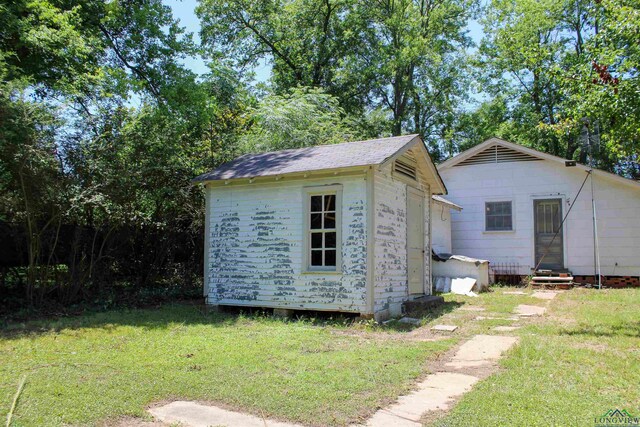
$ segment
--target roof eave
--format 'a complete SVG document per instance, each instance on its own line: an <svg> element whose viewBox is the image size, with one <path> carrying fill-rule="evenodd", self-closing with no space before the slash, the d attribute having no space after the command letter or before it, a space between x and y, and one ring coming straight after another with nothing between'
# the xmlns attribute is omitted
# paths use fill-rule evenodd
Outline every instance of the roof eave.
<svg viewBox="0 0 640 427"><path fill-rule="evenodd" d="M366 164L364 165L359 165L346 167L318 169L300 172L295 172L259 175L255 176L230 177L210 178L206 178L207 174L201 175L191 180L191 184L204 184L218 182L259 181L266 181L290 178L310 178L320 176L334 176L346 173L366 173L367 170L377 164Z"/></svg>
<svg viewBox="0 0 640 427"><path fill-rule="evenodd" d="M463 209L462 207L456 204L445 199L440 199L432 197L432 201L437 204L448 207L457 211L462 211Z"/></svg>

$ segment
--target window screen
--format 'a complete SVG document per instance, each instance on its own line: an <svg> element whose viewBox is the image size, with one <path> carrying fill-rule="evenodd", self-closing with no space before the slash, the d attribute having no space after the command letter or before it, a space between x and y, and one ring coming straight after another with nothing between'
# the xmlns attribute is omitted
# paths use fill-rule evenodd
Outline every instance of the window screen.
<svg viewBox="0 0 640 427"><path fill-rule="evenodd" d="M512 201L501 201L499 202L486 202L485 206L486 224L486 231L509 231L513 229L512 218Z"/></svg>

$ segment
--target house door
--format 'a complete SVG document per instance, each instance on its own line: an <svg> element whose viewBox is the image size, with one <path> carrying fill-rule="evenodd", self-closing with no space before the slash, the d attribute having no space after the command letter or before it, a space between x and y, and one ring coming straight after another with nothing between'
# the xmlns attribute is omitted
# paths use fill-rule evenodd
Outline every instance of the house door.
<svg viewBox="0 0 640 427"><path fill-rule="evenodd" d="M407 192L407 240L408 262L408 285L410 294L424 294L424 207L424 198L423 193L409 186Z"/></svg>
<svg viewBox="0 0 640 427"><path fill-rule="evenodd" d="M535 248L535 261L537 266L540 261L539 269L560 270L564 268L563 238L563 230L561 229L562 217L562 199L546 199L544 200L534 200Z"/></svg>

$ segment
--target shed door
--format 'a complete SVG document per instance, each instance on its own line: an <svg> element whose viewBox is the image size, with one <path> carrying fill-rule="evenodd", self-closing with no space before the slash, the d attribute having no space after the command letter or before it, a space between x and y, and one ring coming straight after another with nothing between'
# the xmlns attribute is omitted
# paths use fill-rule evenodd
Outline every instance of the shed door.
<svg viewBox="0 0 640 427"><path fill-rule="evenodd" d="M542 257L542 260L538 269L560 270L564 268L563 237L563 230L560 229L562 220L562 206L561 199L548 199L544 200L534 200L535 246L535 256L536 266ZM554 237L555 233L559 230L558 235Z"/></svg>
<svg viewBox="0 0 640 427"><path fill-rule="evenodd" d="M408 262L408 285L410 294L424 294L424 198L423 193L411 187L408 187L407 194L407 240Z"/></svg>

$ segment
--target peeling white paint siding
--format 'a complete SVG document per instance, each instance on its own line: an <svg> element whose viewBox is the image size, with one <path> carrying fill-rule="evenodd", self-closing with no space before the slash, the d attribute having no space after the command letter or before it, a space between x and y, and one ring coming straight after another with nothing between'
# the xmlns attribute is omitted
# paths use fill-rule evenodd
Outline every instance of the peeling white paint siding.
<svg viewBox="0 0 640 427"><path fill-rule="evenodd" d="M356 312L366 312L366 188L363 176L312 179L264 184L233 185L212 187L209 191L209 260L207 264L210 304L235 305ZM303 187L342 184L342 274L303 273L304 227L305 204Z"/></svg>
<svg viewBox="0 0 640 427"><path fill-rule="evenodd" d="M487 164L446 168L440 172L448 188L448 199L464 207L463 212L452 212L452 248L455 253L488 260L493 263L515 262L520 265L520 274L529 274L534 264L534 242L533 199L538 198L562 198L564 216L587 173L577 168L568 168L547 160L540 161ZM598 222L598 233L600 248L601 271L603 275L640 276L640 191L631 185L626 185L610 178L596 175L594 180ZM587 181L565 224L564 232L565 244L565 266L576 275L594 275L594 267L591 198L590 183ZM514 212L514 232L485 232L484 202L512 199Z"/></svg>
<svg viewBox="0 0 640 427"><path fill-rule="evenodd" d="M393 316L400 313L402 302L408 298L408 279L406 235L407 231L406 217L407 197L406 184L392 178L390 168L386 168L381 171L376 171L374 180L375 204L375 238L374 242L375 260L375 272L374 277L375 289L374 293L375 297L374 312L388 310L387 314Z"/></svg>
<svg viewBox="0 0 640 427"><path fill-rule="evenodd" d="M425 237L424 244L424 256L425 268L424 266L425 273L424 284L425 294L430 295L432 294L432 262L431 251L433 235L432 220L431 190L429 186L425 185L424 192L425 196L424 205Z"/></svg>
<svg viewBox="0 0 640 427"><path fill-rule="evenodd" d="M407 233L407 185L404 181L394 178L390 167L375 172L374 185L375 214L374 247L375 256L374 291L375 300L374 313L379 314L383 317L400 315L402 303L409 298L408 281ZM426 295L431 293L431 262L430 251L431 239L430 235L431 231L430 223L431 211L429 202L431 195L429 186L421 181L425 199L423 204L424 208L425 233L424 242L425 247L424 268L424 287Z"/></svg>

